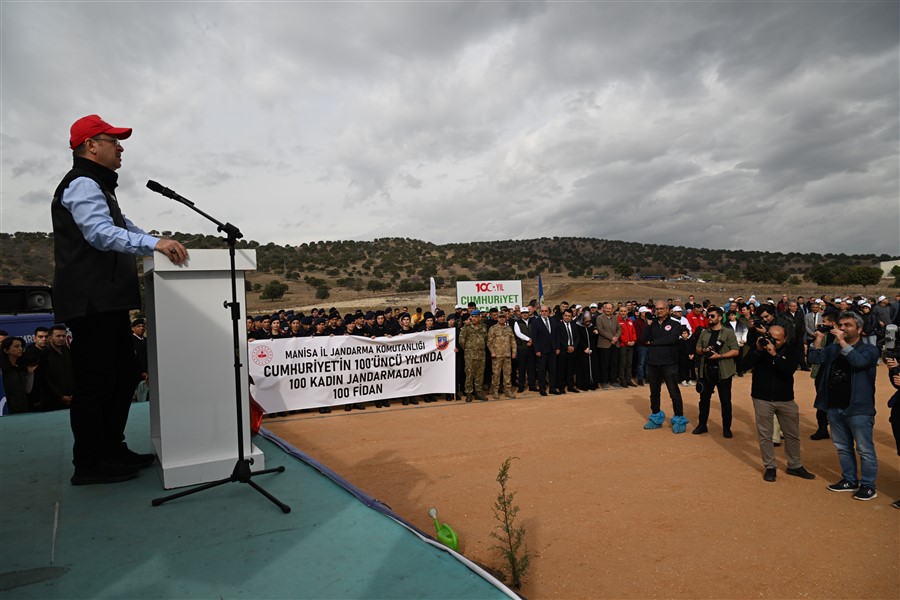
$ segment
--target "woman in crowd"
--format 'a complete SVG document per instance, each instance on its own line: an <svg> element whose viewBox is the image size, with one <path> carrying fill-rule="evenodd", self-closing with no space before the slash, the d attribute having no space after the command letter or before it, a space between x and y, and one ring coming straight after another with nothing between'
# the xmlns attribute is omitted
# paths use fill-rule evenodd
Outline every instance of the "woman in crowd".
<svg viewBox="0 0 900 600"><path fill-rule="evenodd" d="M3 377L3 382L10 414L23 413L29 412L30 408L28 397L33 387L36 363L28 364L24 358L25 341L22 337L6 337L0 344L0 371Z"/></svg>

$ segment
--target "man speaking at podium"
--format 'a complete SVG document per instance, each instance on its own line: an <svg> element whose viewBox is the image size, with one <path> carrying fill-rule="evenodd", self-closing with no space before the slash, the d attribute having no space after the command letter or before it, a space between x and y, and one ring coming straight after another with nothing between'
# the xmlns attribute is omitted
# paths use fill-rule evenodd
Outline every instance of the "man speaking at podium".
<svg viewBox="0 0 900 600"><path fill-rule="evenodd" d="M139 454L128 449L123 436L138 375L131 338L129 310L141 307L135 256L160 252L176 265L183 264L189 256L180 242L152 237L128 220L121 211L115 193L123 149L121 141L131 137L132 129L113 127L94 114L77 120L71 127L70 143L74 164L55 190L51 206L54 240L55 264L53 301L56 320L67 323L72 332L72 361L75 378L70 417L74 440L73 452L75 469L71 484L79 485L119 482L134 478L140 469L152 465L155 459L152 454Z"/></svg>

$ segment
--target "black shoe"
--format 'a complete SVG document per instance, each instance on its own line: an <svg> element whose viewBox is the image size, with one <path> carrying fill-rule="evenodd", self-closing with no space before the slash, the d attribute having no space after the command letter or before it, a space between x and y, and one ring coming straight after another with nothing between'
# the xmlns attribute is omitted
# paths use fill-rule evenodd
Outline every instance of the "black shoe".
<svg viewBox="0 0 900 600"><path fill-rule="evenodd" d="M898 499L891 504L892 507L896 509L900 509L900 499Z"/></svg>
<svg viewBox="0 0 900 600"><path fill-rule="evenodd" d="M801 367L800 370L806 372L810 372L811 370L811 368L809 367Z"/></svg>
<svg viewBox="0 0 900 600"><path fill-rule="evenodd" d="M763 479L768 482L775 482L776 480L777 473L775 468L767 468L763 475Z"/></svg>
<svg viewBox="0 0 900 600"><path fill-rule="evenodd" d="M810 438L812 440L820 440L829 439L830 437L829 432L828 434L827 428L823 430L818 430L811 435Z"/></svg>
<svg viewBox="0 0 900 600"><path fill-rule="evenodd" d="M476 393L475 396L476 399L480 401L484 401L484 402L488 401L488 398L484 395L480 393Z"/></svg>
<svg viewBox="0 0 900 600"><path fill-rule="evenodd" d="M327 407L324 407L319 409L319 413L322 414L326 414L331 413L331 409Z"/></svg>
<svg viewBox="0 0 900 600"><path fill-rule="evenodd" d="M541 396L546 396L548 395L546 391L544 390L542 390L539 392Z"/></svg>
<svg viewBox="0 0 900 600"><path fill-rule="evenodd" d="M529 391L535 392L539 392L540 391L539 388L535 387L528 387Z"/></svg>
<svg viewBox="0 0 900 600"><path fill-rule="evenodd" d="M142 454L136 453L127 448L125 448L116 455L116 460L127 466L133 466L139 469L147 468L153 465L156 461L155 455L151 453L147 454Z"/></svg>
<svg viewBox="0 0 900 600"><path fill-rule="evenodd" d="M799 477L803 479L811 480L817 477L802 466L797 468L786 468L786 474L794 476Z"/></svg>
<svg viewBox="0 0 900 600"><path fill-rule="evenodd" d="M106 460L89 467L76 467L75 471L70 480L72 485L86 485L116 483L136 478L138 474L139 468L133 465L127 465L121 462Z"/></svg>
<svg viewBox="0 0 900 600"><path fill-rule="evenodd" d="M418 405L419 403L417 399L411 399L409 402L414 405Z"/></svg>
<svg viewBox="0 0 900 600"><path fill-rule="evenodd" d="M344 410L344 411L348 412L352 410L353 409L353 405L347 404L349 405L345 405Z"/></svg>
<svg viewBox="0 0 900 600"><path fill-rule="evenodd" d="M569 388L568 391L572 393L580 393L578 389L574 388Z"/></svg>
<svg viewBox="0 0 900 600"><path fill-rule="evenodd" d="M638 382L638 386L644 386L644 381L643 379L639 379Z"/></svg>
<svg viewBox="0 0 900 600"><path fill-rule="evenodd" d="M781 442L773 442L773 446L775 447L779 447L781 446Z"/></svg>
<svg viewBox="0 0 900 600"><path fill-rule="evenodd" d="M517 393L523 393L525 390L525 388L523 387L518 387L517 389Z"/></svg>
<svg viewBox="0 0 900 600"><path fill-rule="evenodd" d="M876 490L873 488L861 485L860 485L858 490L854 493L853 498L855 500L866 501L874 499L878 497Z"/></svg>
<svg viewBox="0 0 900 600"><path fill-rule="evenodd" d="M366 410L366 407L362 404L360 404L356 403L358 404L353 404L352 407L357 410Z"/></svg>
<svg viewBox="0 0 900 600"><path fill-rule="evenodd" d="M708 429L706 425L702 424L698 424L692 431L692 434L697 435L703 434L708 432Z"/></svg>
<svg viewBox="0 0 900 600"><path fill-rule="evenodd" d="M471 394L467 394L465 402L469 403L473 401L473 395Z"/></svg>
<svg viewBox="0 0 900 600"><path fill-rule="evenodd" d="M730 429L725 429L723 432L723 437L729 439L733 438L733 434Z"/></svg>
<svg viewBox="0 0 900 600"><path fill-rule="evenodd" d="M859 489L859 485L852 483L845 479L842 479L838 482L827 486L830 491L837 492L855 492Z"/></svg>

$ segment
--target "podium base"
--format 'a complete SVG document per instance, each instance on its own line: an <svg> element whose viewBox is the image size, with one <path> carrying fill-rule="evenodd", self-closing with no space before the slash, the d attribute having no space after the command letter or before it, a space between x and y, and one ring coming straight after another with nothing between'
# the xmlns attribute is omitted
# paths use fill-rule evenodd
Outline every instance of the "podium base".
<svg viewBox="0 0 900 600"><path fill-rule="evenodd" d="M207 460L198 460L185 463L178 463L166 462L160 447L162 442L157 438L153 438L153 443L156 453L159 458L158 473L164 489L169 490L194 485L207 483L229 477L231 475L238 457L236 455L224 456ZM262 451L254 445L251 444L250 452L245 456L253 460L254 467L265 470L265 457Z"/></svg>

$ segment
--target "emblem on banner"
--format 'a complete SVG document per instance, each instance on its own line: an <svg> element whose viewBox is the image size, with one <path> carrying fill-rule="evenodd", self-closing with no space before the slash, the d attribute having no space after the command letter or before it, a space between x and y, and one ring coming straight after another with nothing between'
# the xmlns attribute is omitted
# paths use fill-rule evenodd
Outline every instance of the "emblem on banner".
<svg viewBox="0 0 900 600"><path fill-rule="evenodd" d="M253 349L251 353L251 357L254 363L259 366L264 366L272 362L274 355L272 349L264 344Z"/></svg>
<svg viewBox="0 0 900 600"><path fill-rule="evenodd" d="M449 337L446 333L441 335L436 335L435 340L436 346L438 350L443 351L449 347Z"/></svg>

